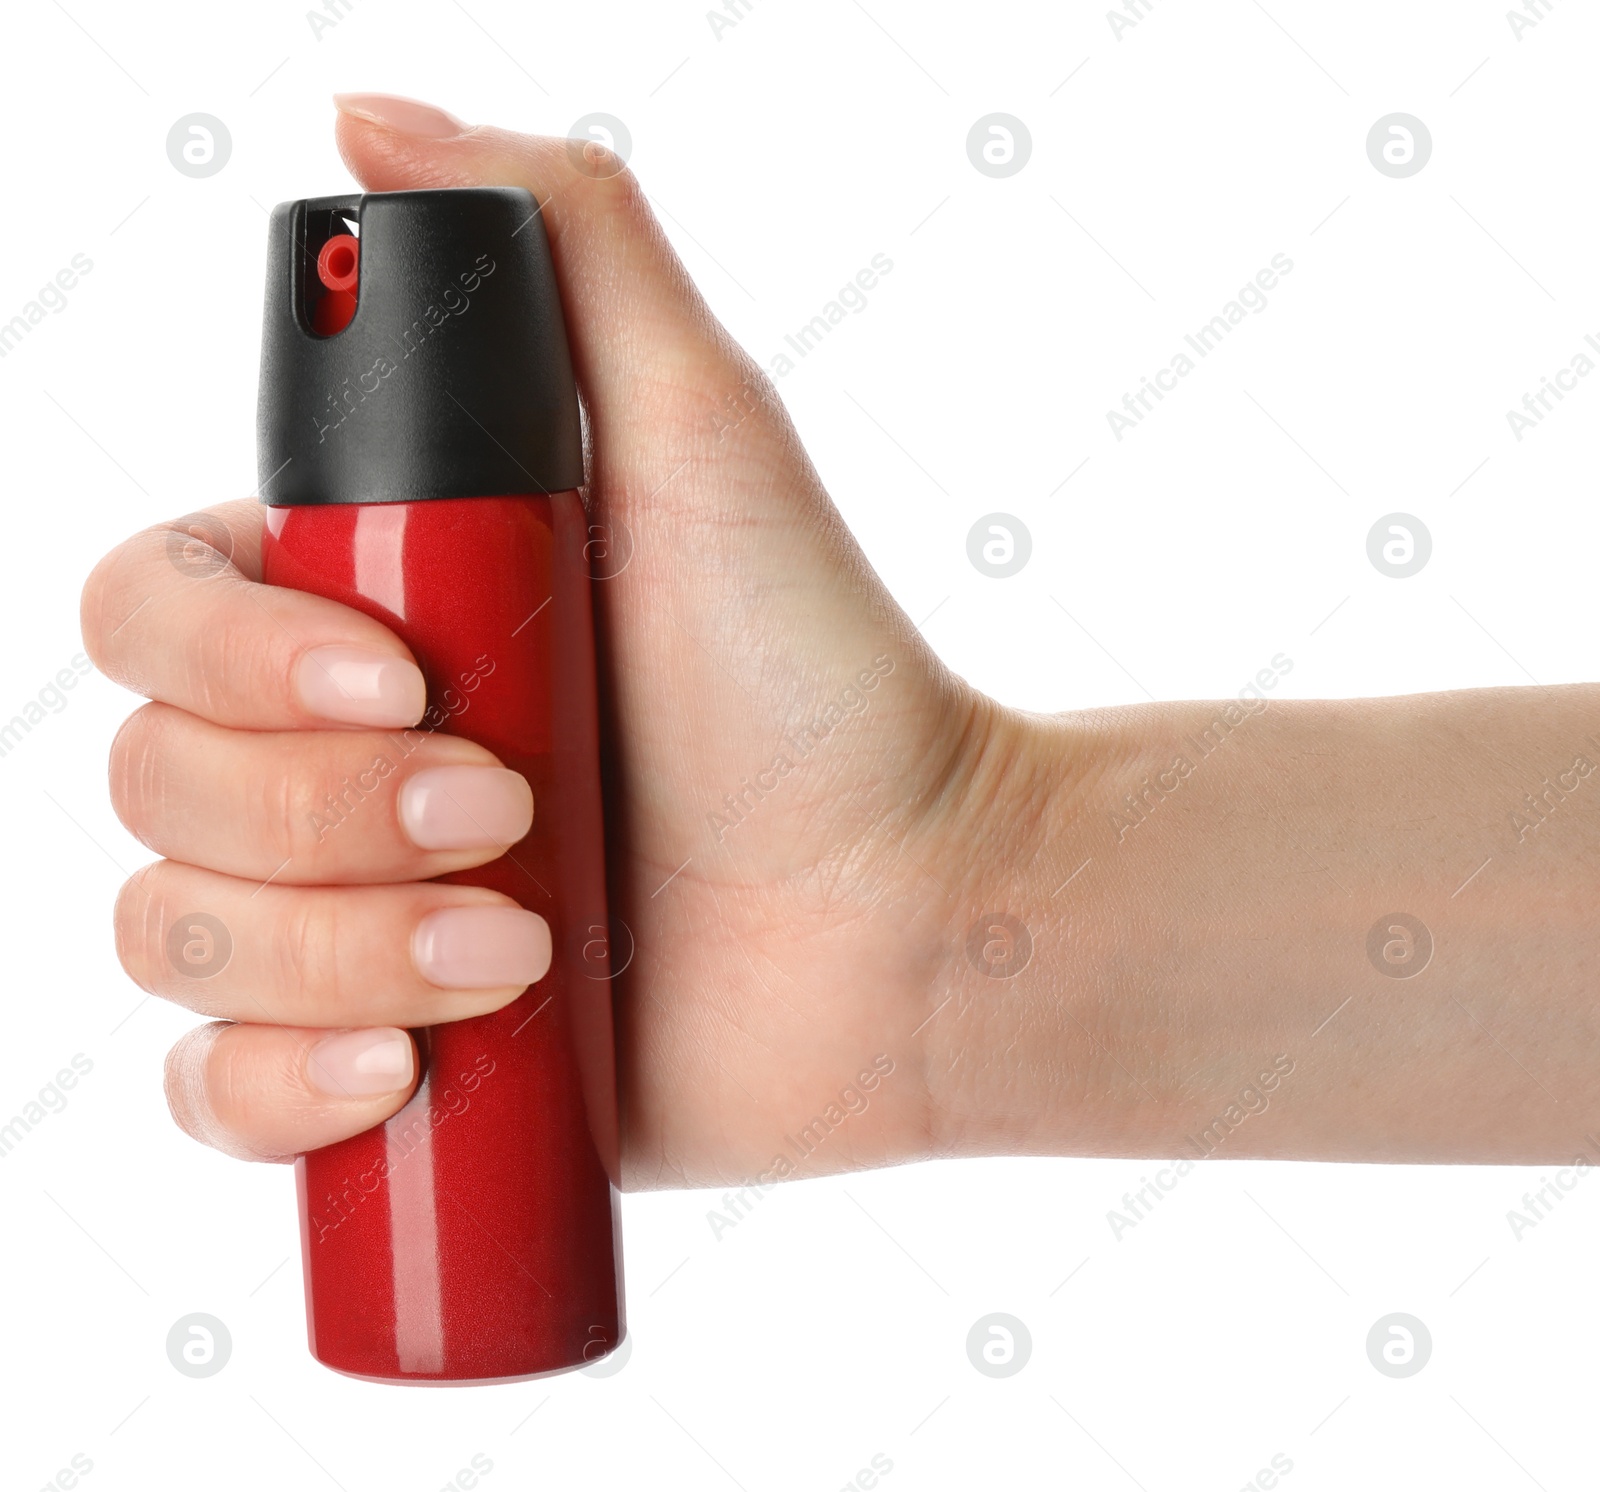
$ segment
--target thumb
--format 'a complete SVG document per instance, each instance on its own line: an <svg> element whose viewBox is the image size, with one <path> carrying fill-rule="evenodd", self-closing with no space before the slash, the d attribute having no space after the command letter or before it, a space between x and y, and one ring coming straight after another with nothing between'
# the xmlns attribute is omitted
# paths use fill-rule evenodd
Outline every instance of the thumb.
<svg viewBox="0 0 1600 1492"><path fill-rule="evenodd" d="M490 127L470 127L434 106L386 95L336 95L338 147L355 177L371 191L516 185L539 201L565 312L568 337L590 427L589 495L596 518L627 529L638 561L604 591L603 623L637 666L645 688L684 669L672 659L683 638L660 624L663 614L695 627L700 647L721 645L695 689L719 690L730 659L760 657L766 670L778 670L768 650L781 638L791 667L800 674L843 652L852 664L872 655L886 631L930 673L936 666L921 639L882 588L827 495L767 375L716 320L671 247L634 175L599 143L526 136ZM745 600L735 608L712 603L732 583ZM731 410L738 437L723 440Z"/></svg>
<svg viewBox="0 0 1600 1492"><path fill-rule="evenodd" d="M384 94L336 94L338 147L353 176L370 191L482 186L526 187L540 204L564 307L574 366L595 433L597 456L613 481L621 474L645 478L660 460L659 424L684 420L691 428L710 429L712 412L754 374L754 364L717 322L667 240L635 178L615 154L596 143L527 136L491 127L471 127L435 106Z"/></svg>
<svg viewBox="0 0 1600 1492"><path fill-rule="evenodd" d="M952 762L974 715L965 695L879 582L828 497L767 375L714 318L668 241L634 176L603 146L470 126L432 106L384 95L339 95L338 146L353 175L371 191L513 185L529 190L540 203L590 431L589 496L596 517L629 531L633 562L597 590L597 617L609 662L610 740L623 784L643 897L706 831L706 811L758 756L768 760L784 730L832 708L885 654L901 666L894 690L883 690L870 727L858 713L835 733L834 770L863 791L839 794L837 815L793 798L794 832L749 842L757 859L775 844L768 872L780 881L843 850L878 811L910 791L904 763ZM913 802L935 802L949 785L943 779Z"/></svg>

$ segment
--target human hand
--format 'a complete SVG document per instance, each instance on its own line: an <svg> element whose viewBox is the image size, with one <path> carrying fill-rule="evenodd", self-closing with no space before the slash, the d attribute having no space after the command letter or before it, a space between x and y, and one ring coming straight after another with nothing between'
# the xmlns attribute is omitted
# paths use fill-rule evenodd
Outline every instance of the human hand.
<svg viewBox="0 0 1600 1492"><path fill-rule="evenodd" d="M676 259L633 176L601 148L467 127L419 104L346 99L337 132L346 162L369 191L503 184L528 187L542 203L590 433L591 517L631 558L596 589L609 729L608 848L613 906L638 948L619 985L624 1178L634 1186L751 1180L784 1154L802 1174L914 1158L940 1146L926 1058L950 943L962 940L957 877L973 874L986 775L1015 722L942 668L875 577L830 503L766 377L717 323ZM145 988L220 1020L181 1039L168 1059L168 1100L186 1131L235 1154L280 1160L369 1128L402 1106L416 1080L405 1028L480 1014L507 1003L549 966L550 936L541 919L487 890L430 884L427 878L488 860L527 830L528 788L479 747L436 733L376 790L383 808L319 843L302 827L349 766L349 731L411 725L422 711L423 683L404 646L376 622L327 600L260 585L258 507L232 502L183 531L160 526L122 544L91 575L82 607L88 651L105 674L150 697L112 747L112 799L126 826L164 859L132 879L117 902L117 942L125 968ZM225 922L237 951L225 970L204 982L177 974L165 951L169 927L196 908ZM498 843L427 818L441 779L477 795L474 819L499 830ZM802 1162L788 1138L828 1111L844 1116ZM170 563L185 539L220 551Z"/></svg>

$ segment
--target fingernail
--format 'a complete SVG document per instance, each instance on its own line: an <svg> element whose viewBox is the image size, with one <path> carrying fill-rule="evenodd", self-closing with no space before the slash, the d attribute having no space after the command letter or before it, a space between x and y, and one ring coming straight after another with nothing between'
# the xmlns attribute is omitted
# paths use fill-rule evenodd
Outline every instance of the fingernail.
<svg viewBox="0 0 1600 1492"><path fill-rule="evenodd" d="M465 133L471 127L444 109L413 99L381 93L345 93L332 96L339 112L364 119L403 134L430 139L446 139Z"/></svg>
<svg viewBox="0 0 1600 1492"><path fill-rule="evenodd" d="M417 970L431 983L446 989L524 988L542 978L550 967L552 946L549 926L543 917L520 907L464 907L443 908L424 916L413 934L412 951Z"/></svg>
<svg viewBox="0 0 1600 1492"><path fill-rule="evenodd" d="M326 1037L308 1052L306 1068L309 1080L317 1090L334 1097L364 1097L397 1091L410 1085L414 1060L412 1042L407 1033L394 1027L347 1031Z"/></svg>
<svg viewBox="0 0 1600 1492"><path fill-rule="evenodd" d="M425 769L406 780L399 795L400 814L405 831L416 846L429 850L474 850L494 847L505 850L526 836L534 818L531 788L520 774L504 768L461 765Z"/></svg>
<svg viewBox="0 0 1600 1492"><path fill-rule="evenodd" d="M420 719L426 704L426 686L420 670L409 659L352 646L326 646L310 650L302 656L296 668L295 685L302 707L324 719L373 727L400 727L413 725Z"/></svg>

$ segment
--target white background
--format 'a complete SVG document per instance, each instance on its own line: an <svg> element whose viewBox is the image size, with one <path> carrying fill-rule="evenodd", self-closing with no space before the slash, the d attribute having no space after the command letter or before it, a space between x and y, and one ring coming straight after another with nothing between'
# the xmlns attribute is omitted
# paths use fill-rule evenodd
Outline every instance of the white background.
<svg viewBox="0 0 1600 1492"><path fill-rule="evenodd" d="M504 0L360 0L318 40L298 3L152 7L70 0L6 11L7 231L0 240L0 322L80 252L94 269L0 366L6 541L0 548L0 719L20 710L78 650L77 591L95 556L140 525L254 491L253 421L265 213L278 199L345 190L327 95L336 88L410 92L477 120L559 135L592 110L626 120L638 170L687 264L733 332L764 360L880 251L895 263L876 291L780 388L837 503L901 603L956 669L1007 702L1038 709L1233 693L1280 651L1295 660L1285 693L1332 697L1594 676L1594 377L1519 444L1505 413L1600 331L1595 290L1596 16L1568 0L1517 39L1502 2L1160 1L1119 39L1095 4L936 8L900 0L758 1L720 40L692 2L527 7ZM160 1057L191 1017L137 993L114 961L108 911L122 876L147 858L109 812L102 763L130 697L93 675L0 762L10 1039L0 1045L0 1120L17 1111L78 1052L94 1069L3 1161L3 1484L33 1490L82 1453L94 1488L441 1489L479 1453L494 1463L482 1485L839 1488L882 1453L889 1487L1239 1488L1281 1452L1299 1488L1592 1486L1595 1181L1517 1242L1505 1217L1540 1172L1223 1163L1190 1175L1155 1215L1115 1240L1105 1215L1152 1165L1062 1160L948 1163L783 1187L717 1241L703 1193L629 1196L623 1208L633 1354L620 1373L474 1390L394 1390L335 1377L305 1353L292 1172L226 1162L172 1128L159 1091ZM1269 303L1119 445L1104 416L1278 252L1295 262ZM964 547L974 520L998 508L1028 525L1034 557L1013 580L978 575ZM164 1355L170 1324L197 1310L228 1323L234 1355L215 1378L180 1377ZM1396 509L1425 521L1435 554L1414 579L1382 577L1365 556L1367 529ZM226 121L234 153L220 174L192 181L167 163L167 129L196 110ZM1385 1378L1366 1359L1367 1329L1395 1310L1428 1323L1434 1355L1414 1378ZM1423 118L1435 142L1426 170L1396 181L1369 164L1367 130L1394 110ZM1027 1323L1033 1357L1016 1377L984 1378L966 1360L967 1329L994 1310ZM967 130L995 110L1024 120L1034 147L1021 173L990 180L967 161Z"/></svg>

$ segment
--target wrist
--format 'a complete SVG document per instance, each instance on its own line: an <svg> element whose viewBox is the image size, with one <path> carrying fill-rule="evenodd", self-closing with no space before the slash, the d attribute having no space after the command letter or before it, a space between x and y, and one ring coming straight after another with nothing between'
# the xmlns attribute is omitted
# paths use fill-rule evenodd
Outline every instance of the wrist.
<svg viewBox="0 0 1600 1492"><path fill-rule="evenodd" d="M942 892L927 932L939 955L926 958L925 1022L916 1045L926 1086L928 1146L933 1155L1093 1153L1120 1148L1114 1136L1129 1122L1107 1095L1129 1086L1117 1050L1132 1038L1132 1012L1105 1008L1095 970L1118 926L1105 912L1085 920L1080 892L1100 857L1099 799L1112 757L1128 749L1105 715L1036 716L1009 710L979 696L973 702L957 770L948 775L959 797L940 825L937 844L927 849Z"/></svg>

